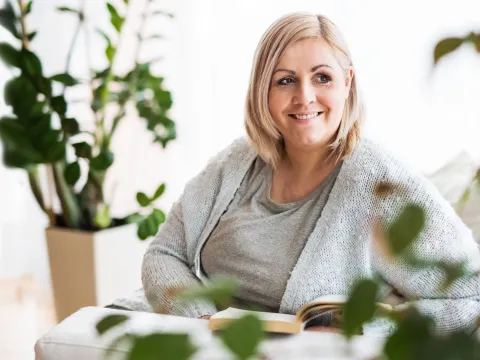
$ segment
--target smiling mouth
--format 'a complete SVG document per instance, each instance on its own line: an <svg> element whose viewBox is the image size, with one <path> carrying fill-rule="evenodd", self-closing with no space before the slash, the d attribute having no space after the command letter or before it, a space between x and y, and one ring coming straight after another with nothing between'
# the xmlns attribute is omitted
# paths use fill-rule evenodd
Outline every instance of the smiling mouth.
<svg viewBox="0 0 480 360"><path fill-rule="evenodd" d="M312 119L322 114L324 112L313 112L315 113L305 114L288 114L288 116L294 119L299 120L305 120Z"/></svg>

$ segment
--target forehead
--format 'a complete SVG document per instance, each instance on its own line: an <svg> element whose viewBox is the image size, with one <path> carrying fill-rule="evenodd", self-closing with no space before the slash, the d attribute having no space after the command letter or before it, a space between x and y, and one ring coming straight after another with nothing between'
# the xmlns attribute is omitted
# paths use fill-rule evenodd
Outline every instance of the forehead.
<svg viewBox="0 0 480 360"><path fill-rule="evenodd" d="M339 67L334 51L330 45L323 39L318 38L306 38L308 39L303 39L296 42L287 47L278 64L277 68L301 69L306 68L310 69L314 66L321 64L325 64L335 68Z"/></svg>

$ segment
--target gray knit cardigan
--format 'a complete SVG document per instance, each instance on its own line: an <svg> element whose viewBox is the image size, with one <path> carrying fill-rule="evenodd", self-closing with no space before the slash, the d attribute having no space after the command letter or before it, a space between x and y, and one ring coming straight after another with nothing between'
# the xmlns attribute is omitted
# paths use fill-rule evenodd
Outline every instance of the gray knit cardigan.
<svg viewBox="0 0 480 360"><path fill-rule="evenodd" d="M323 211L290 276L280 306L279 312L292 314L304 304L321 295L346 294L357 279L378 276L383 280L382 294L386 295L393 290L407 300L401 306L414 305L423 313L435 317L437 332L447 332L462 328L473 329L480 312L480 282L479 277L456 281L445 294L438 291L444 279L443 272L433 268L421 270L411 268L400 261L386 258L372 240L372 222L379 217L391 221L406 203L416 203L426 210L426 224L412 250L422 259L450 262L466 262L468 270L480 270L480 253L470 231L463 223L450 205L430 182L422 176L410 171L381 147L364 137L354 151L344 162ZM200 301L185 305L171 299L166 292L166 288L196 284L205 280L200 261L200 250L234 196L253 161L258 156L246 139L241 138L214 157L200 174L188 182L181 197L173 206L165 222L145 253L142 271L143 287L133 297L117 300L114 304L137 310L167 309L170 314L192 317L215 313L214 305ZM392 324L384 320L377 320L364 327L364 333L384 334L392 330ZM380 182L394 183L396 191L380 200L374 194L374 187Z"/></svg>

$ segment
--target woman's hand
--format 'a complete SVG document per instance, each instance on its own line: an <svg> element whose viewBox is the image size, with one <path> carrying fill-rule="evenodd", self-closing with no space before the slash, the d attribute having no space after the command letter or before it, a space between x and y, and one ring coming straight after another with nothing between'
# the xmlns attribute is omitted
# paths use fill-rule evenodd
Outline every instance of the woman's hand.
<svg viewBox="0 0 480 360"><path fill-rule="evenodd" d="M341 329L332 327L318 326L313 326L305 329L305 331L325 332L336 333L340 333L342 332Z"/></svg>

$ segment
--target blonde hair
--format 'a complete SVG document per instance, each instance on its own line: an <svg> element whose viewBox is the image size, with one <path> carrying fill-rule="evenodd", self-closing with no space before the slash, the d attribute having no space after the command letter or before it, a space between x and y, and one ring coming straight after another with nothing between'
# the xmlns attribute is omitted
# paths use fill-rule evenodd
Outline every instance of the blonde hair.
<svg viewBox="0 0 480 360"><path fill-rule="evenodd" d="M271 80L274 71L280 59L287 48L298 41L308 38L320 38L326 41L334 50L335 56L347 76L349 66L353 66L350 53L344 39L337 26L324 16L305 13L292 13L284 16L272 24L263 35L255 53L246 101L245 114L245 122L246 130L252 144L261 158L272 166L276 167L284 151L284 146L282 136L276 127L270 113L268 105L268 98ZM330 154L337 162L342 160L352 153L360 137L363 120L363 104L359 97L355 73L351 82L349 97L345 103L344 110L340 124L331 144L329 144Z"/></svg>

